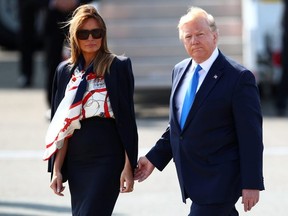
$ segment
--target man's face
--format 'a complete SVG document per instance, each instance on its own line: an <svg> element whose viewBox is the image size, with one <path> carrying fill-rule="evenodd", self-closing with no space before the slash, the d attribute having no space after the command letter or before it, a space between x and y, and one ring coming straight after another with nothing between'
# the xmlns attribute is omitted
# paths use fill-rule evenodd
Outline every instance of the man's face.
<svg viewBox="0 0 288 216"><path fill-rule="evenodd" d="M217 45L217 42L218 36L217 32L212 32L209 27L207 20L202 17L195 17L193 20L183 25L180 30L182 30L183 34L182 35L182 40L185 48L188 54L199 64L203 62L209 58L213 52Z"/></svg>

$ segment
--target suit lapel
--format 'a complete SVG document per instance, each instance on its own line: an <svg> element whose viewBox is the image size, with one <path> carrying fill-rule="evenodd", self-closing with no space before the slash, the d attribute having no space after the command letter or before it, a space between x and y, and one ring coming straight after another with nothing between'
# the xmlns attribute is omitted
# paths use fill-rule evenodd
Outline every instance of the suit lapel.
<svg viewBox="0 0 288 216"><path fill-rule="evenodd" d="M174 77L172 90L171 95L171 100L170 104L172 104L172 110L171 114L173 117L171 118L175 119L175 122L177 122L177 125L180 131L180 125L177 116L176 103L175 98L176 100L177 93L184 77L187 72L189 69L192 63L192 59L190 58L191 59L187 59L187 61L183 63L183 65L179 67L175 73L176 73Z"/></svg>
<svg viewBox="0 0 288 216"><path fill-rule="evenodd" d="M211 91L221 78L223 74L224 70L223 69L224 61L224 57L219 51L219 55L215 61L212 65L205 78L195 97L195 99L187 118L184 128L186 127L193 118L201 105L208 96Z"/></svg>
<svg viewBox="0 0 288 216"><path fill-rule="evenodd" d="M117 69L118 63L117 65L118 60L116 56L111 64L109 71L109 74L107 71L104 76L106 87L110 102L111 102L112 109L115 116L116 117L118 117L118 102L119 92L117 91L118 87L118 74L122 74L121 73L117 73Z"/></svg>

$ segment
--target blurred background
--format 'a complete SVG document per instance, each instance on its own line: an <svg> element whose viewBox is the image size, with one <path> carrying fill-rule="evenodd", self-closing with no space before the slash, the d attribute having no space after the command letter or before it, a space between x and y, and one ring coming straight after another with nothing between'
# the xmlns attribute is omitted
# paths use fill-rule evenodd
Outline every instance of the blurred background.
<svg viewBox="0 0 288 216"><path fill-rule="evenodd" d="M177 26L179 19L192 5L201 7L214 15L220 31L219 48L227 55L241 63L254 73L260 90L264 119L264 175L267 189L261 195L261 201L252 212L245 213L246 216L287 216L286 207L288 203L287 193L288 189L286 168L288 161L288 128L287 95L288 91L286 50L285 37L287 38L287 12L285 12L287 0L142 0L100 0L90 2L96 6L106 22L108 30L108 45L113 52L119 55L124 54L132 59L135 81L135 101L139 138L139 157L147 152L166 128L168 119L168 108L171 80L171 72L175 64L188 56L179 40ZM48 123L49 104L46 98L46 85L48 73L45 49L47 7L36 8L33 38L33 70L30 85L23 85L22 79L20 43L23 39L19 17L19 2L34 0L0 0L0 109L2 114L0 124L0 216L35 216L70 215L70 203L68 189L64 198L56 197L49 189L49 175L46 171L47 165L41 158L44 148L44 138ZM134 193L120 196L114 216L133 216L187 215L190 206L182 204L176 175L173 162L161 174L158 170L146 181L140 184L136 183ZM62 58L66 59L70 54L64 41L62 48ZM244 214L240 200L238 206L239 212Z"/></svg>
<svg viewBox="0 0 288 216"><path fill-rule="evenodd" d="M281 55L284 47L282 41L284 33L287 29L284 23L284 16L285 0L217 0L213 1L205 0L148 0L144 1L136 0L101 0L93 1L106 21L108 28L108 38L110 49L117 54L125 54L132 59L136 82L136 89L138 93L147 92L141 95L142 101L148 94L149 100L158 101L159 96L154 94L156 89L167 103L171 81L170 73L174 65L188 56L178 38L177 26L179 19L192 4L203 8L215 16L220 32L219 48L229 56L243 64L255 74L262 98L267 99L275 98L277 93L277 87L281 80L283 73ZM1 60L4 64L0 69L0 73L4 74L6 70L5 62L15 62L15 75L11 74L0 81L0 88L12 88L17 87L17 75L21 74L21 68L17 65L19 57L19 42L22 36L19 31L20 27L18 4L18 0L0 0L0 42ZM45 62L45 53L42 52L45 35L45 24L46 8L40 8L37 12L35 20L35 37L34 44L36 52L34 56L36 68L33 74L32 87L44 87L47 76L47 68L39 69ZM63 44L63 58L66 58L70 51ZM155 99L151 98L150 90L152 91Z"/></svg>

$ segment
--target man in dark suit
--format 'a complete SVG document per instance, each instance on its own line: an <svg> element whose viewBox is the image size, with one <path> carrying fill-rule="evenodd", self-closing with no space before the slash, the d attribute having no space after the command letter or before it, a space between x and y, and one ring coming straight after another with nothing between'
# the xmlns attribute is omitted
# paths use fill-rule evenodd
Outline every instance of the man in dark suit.
<svg viewBox="0 0 288 216"><path fill-rule="evenodd" d="M218 30L213 16L200 8L193 7L179 20L179 36L187 52L191 58L186 59L177 64L174 68L172 76L173 81L170 102L170 113L169 126L157 143L145 156L140 158L138 162L138 168L135 174L135 180L143 181L151 174L155 167L162 171L172 158L175 164L184 203L188 197L192 200L191 210L189 216L234 216L238 215L235 205L241 195L245 211L251 210L259 200L259 191L264 190L262 170L263 151L262 134L262 118L259 95L254 76L251 72L239 64L225 57L217 47L218 35ZM198 83L194 87L197 92L193 103L190 107L187 118L183 120L183 114L186 109L183 105L187 89L194 73L198 73ZM194 71L197 65L201 65L200 72Z"/></svg>

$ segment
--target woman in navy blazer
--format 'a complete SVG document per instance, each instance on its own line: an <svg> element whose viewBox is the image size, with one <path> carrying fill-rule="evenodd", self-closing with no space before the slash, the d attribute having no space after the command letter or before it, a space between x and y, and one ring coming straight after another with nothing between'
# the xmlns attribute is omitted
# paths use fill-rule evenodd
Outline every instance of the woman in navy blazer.
<svg viewBox="0 0 288 216"><path fill-rule="evenodd" d="M51 187L55 194L63 196L64 187L62 183L68 180L71 197L72 211L73 216L83 215L88 216L92 215L107 216L111 215L118 196L119 192L132 192L134 183L133 173L137 164L138 138L135 116L133 96L134 90L134 81L130 59L126 57L113 55L108 49L107 44L106 26L102 18L94 7L90 5L84 5L77 8L74 12L72 18L69 22L69 36L71 48L71 58L63 62L58 66L53 83L52 114L52 119L46 135L46 149L43 160L49 160L48 171L52 173Z"/></svg>
<svg viewBox="0 0 288 216"><path fill-rule="evenodd" d="M259 95L254 76L251 72L239 64L224 56L217 47L218 31L213 17L201 8L193 7L179 20L179 35L188 53L191 57L180 62L174 68L172 76L173 81L170 102L170 114L169 125L166 131L151 150L145 156L140 158L138 164L139 166L134 178L143 181L150 175L155 167L162 171L172 158L175 164L182 194L183 202L189 197L192 201L190 216L234 216L238 215L235 205L241 195L245 211L249 211L259 201L259 191L264 189L262 169L263 146L262 139L262 118ZM186 90L189 83L185 80L190 80L197 64L202 68L199 72L199 82L197 86L197 93L183 128L179 124L182 106Z"/></svg>

